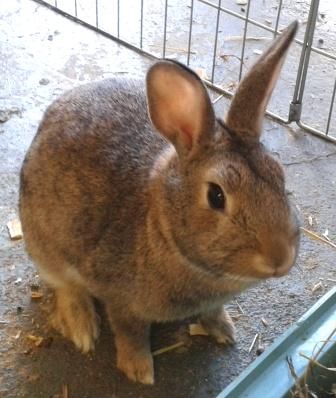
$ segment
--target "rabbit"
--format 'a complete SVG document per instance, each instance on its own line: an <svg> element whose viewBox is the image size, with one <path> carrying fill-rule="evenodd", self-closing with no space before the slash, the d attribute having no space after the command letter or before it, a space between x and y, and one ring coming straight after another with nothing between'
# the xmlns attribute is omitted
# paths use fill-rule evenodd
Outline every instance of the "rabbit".
<svg viewBox="0 0 336 398"><path fill-rule="evenodd" d="M84 352L92 350L100 332L92 299L96 298L104 303L115 341L118 368L131 380L147 384L154 384L154 371L150 345L150 328L152 323L180 320L195 316L208 333L221 343L230 344L235 342L233 322L223 306L232 296L265 279L285 275L295 263L299 245L299 223L285 191L284 173L279 163L269 155L260 140L265 109L298 26L295 21L271 44L239 84L225 119L216 118L206 87L197 75L186 66L171 60L159 60L149 68L145 82L123 78L114 78L82 85L64 94L47 109L21 168L19 209L26 249L43 279L55 292L55 308L51 316L52 325Z"/></svg>

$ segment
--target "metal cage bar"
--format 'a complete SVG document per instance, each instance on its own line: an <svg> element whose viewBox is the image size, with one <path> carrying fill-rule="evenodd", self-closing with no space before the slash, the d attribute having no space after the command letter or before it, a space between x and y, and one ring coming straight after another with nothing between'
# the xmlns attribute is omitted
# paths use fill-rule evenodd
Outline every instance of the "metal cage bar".
<svg viewBox="0 0 336 398"><path fill-rule="evenodd" d="M120 0L117 0L117 36L119 40L120 37Z"/></svg>
<svg viewBox="0 0 336 398"><path fill-rule="evenodd" d="M239 76L238 80L241 81L243 69L244 62L245 48L246 44L246 40L248 24L248 20L250 11L250 7L251 1L249 0L247 6L246 16L245 21L243 37L243 41L241 54L240 65Z"/></svg>
<svg viewBox="0 0 336 398"><path fill-rule="evenodd" d="M305 86L309 63L313 40L315 27L315 21L316 21L319 3L319 0L312 0L311 6L306 29L303 45L303 49L301 55L295 88L291 105L292 109L290 112L289 117L290 121L300 121L302 102Z"/></svg>
<svg viewBox="0 0 336 398"><path fill-rule="evenodd" d="M194 9L194 0L191 0L190 11L189 30L188 42L187 59L187 64L189 67L190 63L191 48L192 32L193 21Z"/></svg>
<svg viewBox="0 0 336 398"><path fill-rule="evenodd" d="M214 44L213 56L212 63L212 67L211 80L212 84L214 82L215 68L216 64L217 48L218 39L219 27L220 15L221 1L223 0L218 0L218 5L216 21L216 30Z"/></svg>
<svg viewBox="0 0 336 398"><path fill-rule="evenodd" d="M165 58L166 56L166 51L167 33L167 23L168 5L168 0L165 0L164 18L164 27L163 42L163 46L162 57Z"/></svg>
<svg viewBox="0 0 336 398"><path fill-rule="evenodd" d="M281 33L280 30L276 30L273 28L264 24L263 24L252 18L248 18L248 23L255 26L263 29L274 34L278 34ZM331 59L336 60L336 54L333 54L316 47L312 46L311 49L312 51L325 56ZM244 16L236 12L224 7L221 7L221 11L222 11L227 14L235 17L239 19L244 21L247 19L246 16ZM207 0L198 0L199 2L207 5L214 8L217 8L217 6L209 1ZM303 41L296 38L294 41L299 44L303 45ZM308 25L308 20L307 23Z"/></svg>
<svg viewBox="0 0 336 398"><path fill-rule="evenodd" d="M335 99L336 91L336 78L335 81L332 95L331 100L329 111L326 130L326 135L328 135L331 121Z"/></svg>
<svg viewBox="0 0 336 398"><path fill-rule="evenodd" d="M294 122L300 127L311 133L336 143L336 130L332 135L330 128L334 128L336 123L333 123L334 105L336 98L336 79L332 90L325 129L313 127L302 120L302 108L304 104L304 96L308 71L312 53L317 54L332 62L336 61L336 54L313 46L314 33L318 14L319 0L311 0L309 14L303 40L296 38L295 42L302 46L292 101L289 105L289 110L286 118L269 111L266 113L279 122L287 124ZM222 14L239 19L244 22L238 80L241 80L243 74L244 58L246 53L247 31L250 24L273 34L274 37L281 32L280 23L283 7L283 0L278 0L278 8L276 13L274 26L269 26L250 16L250 9L252 0L248 0L244 15L223 6L222 0L200 0L186 0L186 6L190 8L190 12L187 18L187 39L186 52L187 56L186 63L190 65L191 60L194 26L195 7L196 2L216 10L216 21L213 48L210 80L205 81L206 85L220 95L212 102L215 103L224 97L232 97L233 92L221 86L215 81L217 52ZM68 18L109 38L114 40L130 49L153 59L158 57L152 52L144 49L144 32L146 28L144 21L144 6L145 0L138 0L140 7L140 39L137 45L121 37L121 20L120 11L121 7L120 0L115 0L117 4L117 34L113 35L99 27L99 12L103 10L99 6L100 0L95 0L95 24L91 24L78 17L78 0L73 0L74 12L70 13L63 10L56 0L51 3L46 0L33 0L38 3L46 6ZM163 39L161 53L165 59L169 49L167 45L167 24L169 7L168 0L164 0L163 10Z"/></svg>
<svg viewBox="0 0 336 398"><path fill-rule="evenodd" d="M95 11L96 15L95 13L96 18L96 22L95 22L96 24L97 29L99 24L98 12L99 14L98 7L98 0L96 0L95 4L96 6Z"/></svg>
<svg viewBox="0 0 336 398"><path fill-rule="evenodd" d="M278 9L276 20L274 31L274 38L276 37L279 27L280 18L282 7L283 0L280 0L279 4Z"/></svg>
<svg viewBox="0 0 336 398"><path fill-rule="evenodd" d="M140 19L140 49L144 48L143 47L143 16L144 4L144 0L141 0L141 4Z"/></svg>

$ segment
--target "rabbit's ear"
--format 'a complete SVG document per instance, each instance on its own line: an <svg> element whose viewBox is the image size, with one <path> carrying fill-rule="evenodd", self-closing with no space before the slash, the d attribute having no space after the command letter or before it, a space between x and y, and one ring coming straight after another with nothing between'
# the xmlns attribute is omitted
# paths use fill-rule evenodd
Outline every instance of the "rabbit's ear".
<svg viewBox="0 0 336 398"><path fill-rule="evenodd" d="M279 37L277 37L268 49L264 53L241 81L233 98L226 119L227 126L233 130L239 135L241 139L259 140L262 128L262 123L267 105L278 78L289 47L294 38L298 28L298 22L294 21Z"/></svg>
<svg viewBox="0 0 336 398"><path fill-rule="evenodd" d="M188 153L196 148L213 133L215 122L215 117L212 105L206 89L204 85L198 76L188 68L174 61L162 60L153 65L149 70L147 76L147 98L149 114L153 124L160 133L172 142L179 154L184 154Z"/></svg>

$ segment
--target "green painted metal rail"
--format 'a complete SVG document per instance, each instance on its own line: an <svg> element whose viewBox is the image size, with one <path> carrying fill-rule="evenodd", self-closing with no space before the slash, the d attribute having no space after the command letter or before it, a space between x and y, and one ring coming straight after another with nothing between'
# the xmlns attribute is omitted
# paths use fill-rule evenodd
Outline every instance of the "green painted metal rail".
<svg viewBox="0 0 336 398"><path fill-rule="evenodd" d="M320 363L329 366L336 367L336 286L324 296L266 351L258 358L216 398L283 398L292 397L291 392L295 386L295 380L290 370L288 360L291 361L296 374L299 379L304 376L310 361L306 357L311 358L324 346L315 359ZM336 372L327 371L321 368L317 367L314 372L328 373L327 377L319 378L325 383L336 383ZM314 381L308 378L306 383L312 386L312 391L318 387Z"/></svg>

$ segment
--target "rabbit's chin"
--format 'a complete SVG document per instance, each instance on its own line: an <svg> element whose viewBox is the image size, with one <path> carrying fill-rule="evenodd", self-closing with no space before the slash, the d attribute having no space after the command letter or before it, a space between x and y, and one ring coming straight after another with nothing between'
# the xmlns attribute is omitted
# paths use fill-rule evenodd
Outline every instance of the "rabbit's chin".
<svg viewBox="0 0 336 398"><path fill-rule="evenodd" d="M256 277L247 276L229 273L225 273L224 276L226 283L232 283L232 287L236 287L239 290L244 290L249 287L255 285L261 281L261 279Z"/></svg>
<svg viewBox="0 0 336 398"><path fill-rule="evenodd" d="M230 272L225 272L221 278L222 279L224 284L226 285L230 285L230 286L233 290L242 291L250 287L255 285L260 282L260 278L255 278L250 276L234 274Z"/></svg>

